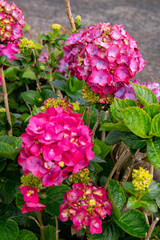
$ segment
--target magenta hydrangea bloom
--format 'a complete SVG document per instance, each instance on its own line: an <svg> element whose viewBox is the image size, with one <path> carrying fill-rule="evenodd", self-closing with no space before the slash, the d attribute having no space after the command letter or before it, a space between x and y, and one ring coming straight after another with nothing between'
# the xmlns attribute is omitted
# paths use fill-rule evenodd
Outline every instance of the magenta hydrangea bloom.
<svg viewBox="0 0 160 240"><path fill-rule="evenodd" d="M118 98L123 99L125 98L130 99L128 98L132 99L136 101L138 100L133 89L132 84L126 85L128 84L124 84L124 85L119 87L115 93L115 96ZM160 84L158 83L151 82L149 83L140 83L136 80L133 81L134 84L143 86L149 89L154 93L157 98L157 99L160 104Z"/></svg>
<svg viewBox="0 0 160 240"><path fill-rule="evenodd" d="M39 198L37 189L33 187L27 186L19 186L21 192L23 196L24 201L25 201L24 205L22 207L22 213L24 213L36 211L40 211L44 210L45 205L39 203Z"/></svg>
<svg viewBox="0 0 160 240"><path fill-rule="evenodd" d="M94 154L92 150L93 143L91 138L92 132L86 125L84 125L83 121L80 117L81 115L73 112L69 109L65 110L61 107L52 107L47 109L45 113L40 113L31 117L25 133L21 135L22 141L22 147L18 161L23 168L24 174L28 174L30 172L35 176L40 178L44 186L48 187L55 185L57 186L61 184L63 180L67 177L69 173L75 173L84 168L88 165L90 160L94 158Z"/></svg>
<svg viewBox="0 0 160 240"><path fill-rule="evenodd" d="M67 45L63 47L64 53L64 59L67 64L68 62L68 68L71 74L75 76L80 80L84 80L91 88L95 93L99 93L103 97L108 94L112 94L116 91L117 85L120 86L119 84L123 85L124 83L128 84L129 79L133 78L137 71L141 71L146 63L143 59L139 50L137 47L137 42L124 30L123 25L117 25L111 26L110 23L100 23L99 21L98 25L90 26L88 28L77 33L73 33L67 41Z"/></svg>
<svg viewBox="0 0 160 240"><path fill-rule="evenodd" d="M36 211L42 211L45 209L43 208L47 206L44 205L39 203L26 202L23 206L22 209L22 213L24 213Z"/></svg>
<svg viewBox="0 0 160 240"><path fill-rule="evenodd" d="M102 232L102 220L107 216L105 215L110 215L111 213L112 206L107 197L107 193L105 189L101 187L97 187L90 183L86 185L82 183L76 183L72 185L72 189L65 193L64 198L64 202L60 207L60 213L59 217L61 221L67 221L70 217L70 221L71 219L73 223L73 227L76 231L80 231L83 227L84 228L88 227L91 233L91 234L100 233Z"/></svg>
<svg viewBox="0 0 160 240"><path fill-rule="evenodd" d="M14 55L20 52L19 48L17 43L14 43L8 42L7 45L0 44L0 56L4 56L5 55L9 58L9 62L15 59L16 59L18 58Z"/></svg>
<svg viewBox="0 0 160 240"><path fill-rule="evenodd" d="M20 39L20 38L23 34L22 33L22 29L25 25L24 18L24 16L21 9L19 9L11 0L11 3L9 4L5 1L4 0L0 0L0 19L1 23L0 38L0 42L14 42Z"/></svg>

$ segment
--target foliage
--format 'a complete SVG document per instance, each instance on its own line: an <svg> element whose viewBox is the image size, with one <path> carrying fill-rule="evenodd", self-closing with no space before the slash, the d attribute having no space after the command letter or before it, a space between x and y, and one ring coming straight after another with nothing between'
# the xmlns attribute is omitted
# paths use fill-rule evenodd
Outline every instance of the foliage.
<svg viewBox="0 0 160 240"><path fill-rule="evenodd" d="M129 83L129 79L134 77L137 71L142 71L145 63L141 55L136 42L124 29L122 25L111 26L110 23L100 23L85 30L79 15L72 21L72 29L65 29L59 24L52 24L52 30L45 34L41 34L37 40L23 37L24 17L21 10L12 2L10 4L2 0L0 6L3 27L0 33L0 174L0 240L19 240L24 239L33 240L84 239L97 240L148 239L149 229L153 231L151 239L160 239L159 223L155 228L160 212L160 185L154 175L154 167L160 172L160 100L159 95L160 87L158 83L139 83L135 80ZM30 26L26 24L24 32L29 30ZM6 18L11 25L7 25ZM11 14L7 11L11 8Z"/></svg>

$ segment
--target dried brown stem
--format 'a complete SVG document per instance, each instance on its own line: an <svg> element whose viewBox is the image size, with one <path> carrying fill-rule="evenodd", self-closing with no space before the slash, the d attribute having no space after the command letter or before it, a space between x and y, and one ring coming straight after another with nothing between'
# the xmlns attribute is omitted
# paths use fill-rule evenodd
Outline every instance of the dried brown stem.
<svg viewBox="0 0 160 240"><path fill-rule="evenodd" d="M153 175L152 176L154 175L154 167L151 163L149 166L149 173Z"/></svg>
<svg viewBox="0 0 160 240"><path fill-rule="evenodd" d="M146 235L145 240L149 240L154 229L156 225L159 220L159 218L156 218L152 223L148 232L147 237Z"/></svg>
<svg viewBox="0 0 160 240"><path fill-rule="evenodd" d="M87 108L85 106L82 114L82 120L83 118Z"/></svg>
<svg viewBox="0 0 160 240"><path fill-rule="evenodd" d="M58 220L56 216L55 215L56 228L56 240L60 239L59 238L59 233L58 224Z"/></svg>
<svg viewBox="0 0 160 240"><path fill-rule="evenodd" d="M41 240L45 240L44 235L44 227L42 219L42 215L40 211L35 211L37 217L39 222L40 227L41 239Z"/></svg>
<svg viewBox="0 0 160 240"><path fill-rule="evenodd" d="M149 225L149 221L147 213L144 211L143 214L144 212L145 219L147 224Z"/></svg>
<svg viewBox="0 0 160 240"><path fill-rule="evenodd" d="M2 84L3 93L4 97L4 104L5 106L7 119L11 127L11 128L8 132L8 135L11 136L13 135L12 131L12 125L10 113L8 101L8 97L6 85L4 74L3 70L3 66L1 66L0 69L0 73Z"/></svg>
<svg viewBox="0 0 160 240"><path fill-rule="evenodd" d="M52 69L50 69L49 79L49 83L51 87L53 92L55 92L55 90L52 84L51 85L52 77Z"/></svg>
<svg viewBox="0 0 160 240"><path fill-rule="evenodd" d="M102 130L101 140L104 141L106 136L106 131L104 130ZM108 111L106 111L104 116L104 120L107 120L107 117Z"/></svg>
<svg viewBox="0 0 160 240"><path fill-rule="evenodd" d="M71 27L75 32L76 28L73 17L71 12L70 1L71 0L65 0L66 6L67 14Z"/></svg>
<svg viewBox="0 0 160 240"><path fill-rule="evenodd" d="M36 79L36 84L39 92L41 92L40 84L39 80L38 75L39 74L35 73Z"/></svg>
<svg viewBox="0 0 160 240"><path fill-rule="evenodd" d="M89 128L90 122L91 112L92 106L90 106L88 107L87 118L86 124Z"/></svg>
<svg viewBox="0 0 160 240"><path fill-rule="evenodd" d="M102 111L98 110L96 123L95 124L92 130L93 133L92 138L94 138L95 133L100 121L101 112Z"/></svg>
<svg viewBox="0 0 160 240"><path fill-rule="evenodd" d="M123 165L126 160L127 159L131 156L130 153L129 149L127 147L125 151L125 148L124 150L120 156L117 160L117 161L114 166L109 176L108 177L107 181L104 187L106 190L108 183L108 182L113 176L116 170L120 168L120 166L124 166Z"/></svg>

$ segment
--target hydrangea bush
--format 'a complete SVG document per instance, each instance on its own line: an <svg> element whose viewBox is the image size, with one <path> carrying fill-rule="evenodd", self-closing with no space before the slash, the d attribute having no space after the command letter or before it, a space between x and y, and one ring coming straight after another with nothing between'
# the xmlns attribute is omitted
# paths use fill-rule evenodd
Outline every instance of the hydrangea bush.
<svg viewBox="0 0 160 240"><path fill-rule="evenodd" d="M97 239L108 240L160 239L160 228L159 224L160 210L160 184L158 184L160 167L159 149L160 143L160 86L156 82L140 83L136 80L131 81L137 73L143 70L146 63L137 47L137 43L121 25L100 22L96 25L85 28L79 15L73 19L70 9L69 0L65 1L71 28L66 29L57 23L53 24L47 34L41 34L40 39L28 39L26 33L29 26L24 21L24 16L21 9L12 2L0 0L0 166L0 240L38 239L43 240L67 240L82 239L93 240Z"/></svg>

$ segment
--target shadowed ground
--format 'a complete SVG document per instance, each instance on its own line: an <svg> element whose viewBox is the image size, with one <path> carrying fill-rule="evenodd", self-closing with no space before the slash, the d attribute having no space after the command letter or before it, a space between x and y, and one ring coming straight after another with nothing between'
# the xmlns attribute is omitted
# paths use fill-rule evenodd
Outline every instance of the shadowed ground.
<svg viewBox="0 0 160 240"><path fill-rule="evenodd" d="M137 80L145 82L154 81L160 83L160 69L159 65L160 45L160 0L71 0L71 5L73 16L81 15L83 23L90 25L97 24L98 21L105 22L109 22L113 25L114 24L124 24L125 28L131 36L133 36L138 43L138 46L147 64L143 72L137 74L136 77ZM66 14L65 4L65 0L13 0L23 11L25 16L26 21L32 26L32 34L37 30L44 33L51 29L51 24L58 23L66 27L69 27L69 23Z"/></svg>

